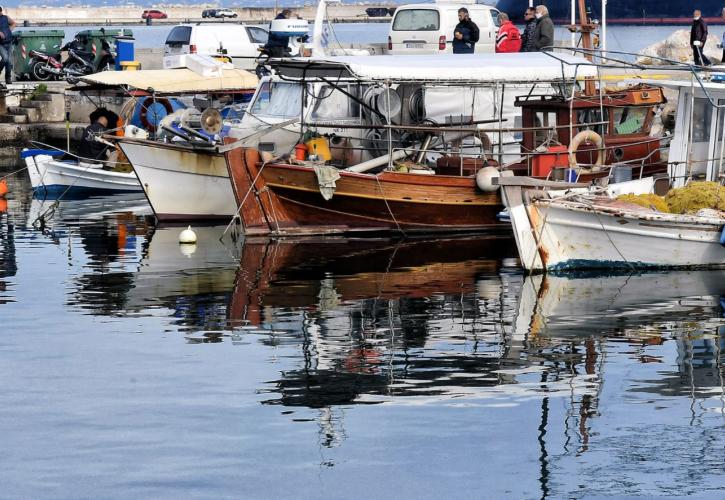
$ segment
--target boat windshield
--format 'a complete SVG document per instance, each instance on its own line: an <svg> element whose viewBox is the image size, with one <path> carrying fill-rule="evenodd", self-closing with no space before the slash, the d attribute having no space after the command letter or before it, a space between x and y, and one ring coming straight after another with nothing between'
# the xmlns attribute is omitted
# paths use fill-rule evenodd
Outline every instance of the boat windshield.
<svg viewBox="0 0 725 500"><path fill-rule="evenodd" d="M300 116L301 110L301 87L298 83L280 82L274 82L266 81L261 84L254 101L251 106L251 114L256 115L283 118L292 118Z"/></svg>
<svg viewBox="0 0 725 500"><path fill-rule="evenodd" d="M330 85L323 85L317 93L311 116L312 120L335 120L359 118L360 114L360 103L349 96L353 96L359 99L360 93L360 85L350 85L342 86L343 91Z"/></svg>

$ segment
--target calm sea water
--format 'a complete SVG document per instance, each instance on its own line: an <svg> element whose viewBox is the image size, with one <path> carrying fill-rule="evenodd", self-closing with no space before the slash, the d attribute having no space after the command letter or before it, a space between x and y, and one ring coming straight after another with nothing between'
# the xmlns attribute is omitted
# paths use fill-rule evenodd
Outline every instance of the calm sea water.
<svg viewBox="0 0 725 500"><path fill-rule="evenodd" d="M607 47L609 51L637 52L650 45L665 39L675 31L679 29L689 30L689 26L608 26L607 31ZM386 43L389 29L389 23L338 23L333 25L337 41L344 45L349 44ZM163 47L166 37L173 26L169 25L143 26L134 25L123 27L132 29L136 40L136 46L140 48L150 48ZM66 41L70 40L78 31L92 28L87 26L69 26L63 28L66 34ZM569 40L570 36L569 32L563 27L557 27L555 36L557 40ZM710 33L720 37L725 27L721 26L714 26L710 28Z"/></svg>
<svg viewBox="0 0 725 500"><path fill-rule="evenodd" d="M224 227L199 227L196 247L178 246L179 228L155 228L147 223L148 208L141 197L122 196L55 202L31 199L25 171L11 176L7 204L0 202L0 421L2 498L576 498L668 495L718 498L725 487L725 395L724 391L725 272L686 272L612 276L524 277L518 268L512 239L498 237L396 241L340 239L219 241Z"/></svg>

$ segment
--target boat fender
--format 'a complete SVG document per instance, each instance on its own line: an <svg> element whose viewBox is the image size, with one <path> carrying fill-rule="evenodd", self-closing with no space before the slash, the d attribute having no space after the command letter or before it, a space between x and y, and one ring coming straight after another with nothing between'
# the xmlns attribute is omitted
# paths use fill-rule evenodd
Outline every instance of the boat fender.
<svg viewBox="0 0 725 500"><path fill-rule="evenodd" d="M189 225L185 230L181 231L179 238L179 244L195 244L197 240L197 236L195 232L194 232Z"/></svg>
<svg viewBox="0 0 725 500"><path fill-rule="evenodd" d="M569 146L569 165L572 169L577 167L576 152L581 144L586 141L590 141L594 143L598 150L598 154L595 166L601 166L604 161L604 148L603 150L604 143L602 137L597 133L592 130L583 130L574 136Z"/></svg>
<svg viewBox="0 0 725 500"><path fill-rule="evenodd" d="M723 246L725 246L725 226L723 226L723 227L720 238L720 244Z"/></svg>
<svg viewBox="0 0 725 500"><path fill-rule="evenodd" d="M0 179L0 198L4 197L8 192L8 188L6 179Z"/></svg>
<svg viewBox="0 0 725 500"><path fill-rule="evenodd" d="M488 192L494 192L499 188L498 184L494 185L491 179L500 177L500 173L498 169L494 167L489 166L479 169L476 175L476 184L481 191Z"/></svg>
<svg viewBox="0 0 725 500"><path fill-rule="evenodd" d="M165 109L167 116L173 112L173 108L171 102L165 98L160 98L154 99L148 96L141 105L139 116L141 123L145 129L151 132L156 132L156 124L151 123L148 118L149 108L155 103L160 104Z"/></svg>

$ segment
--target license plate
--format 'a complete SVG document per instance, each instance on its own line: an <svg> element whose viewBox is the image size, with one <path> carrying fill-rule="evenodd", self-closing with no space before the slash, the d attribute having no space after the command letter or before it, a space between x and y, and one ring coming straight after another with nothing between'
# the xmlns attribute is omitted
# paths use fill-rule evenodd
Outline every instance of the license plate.
<svg viewBox="0 0 725 500"><path fill-rule="evenodd" d="M406 43L405 46L410 49L421 49L425 47L425 43Z"/></svg>

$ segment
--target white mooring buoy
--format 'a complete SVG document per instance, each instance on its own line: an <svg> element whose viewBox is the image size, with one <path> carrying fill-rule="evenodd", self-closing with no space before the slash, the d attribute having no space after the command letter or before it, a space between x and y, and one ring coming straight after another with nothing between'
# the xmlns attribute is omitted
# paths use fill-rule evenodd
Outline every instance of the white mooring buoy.
<svg viewBox="0 0 725 500"><path fill-rule="evenodd" d="M196 233L192 230L190 226L189 226L179 234L179 244L194 244L197 242L197 238Z"/></svg>

